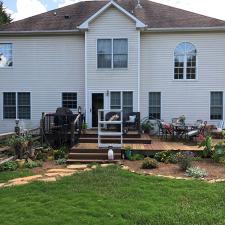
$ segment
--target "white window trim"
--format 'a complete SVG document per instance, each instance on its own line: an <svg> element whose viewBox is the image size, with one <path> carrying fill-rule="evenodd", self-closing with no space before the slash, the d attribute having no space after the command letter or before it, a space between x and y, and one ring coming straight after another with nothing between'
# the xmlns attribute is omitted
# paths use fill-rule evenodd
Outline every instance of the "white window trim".
<svg viewBox="0 0 225 225"><path fill-rule="evenodd" d="M134 112L134 91L132 90L122 90L124 91L118 90L110 90L110 94L109 97L110 95L109 102L109 109L112 110L114 109L111 109L111 93L114 92L120 92L120 96L121 100L120 98L121 102L120 100L121 105L120 110L124 109L123 108L123 92L132 92L132 104L133 102L132 107Z"/></svg>
<svg viewBox="0 0 225 225"><path fill-rule="evenodd" d="M173 51L173 81L178 82L194 82L198 81L198 59L199 51L196 47L196 44L192 43L194 42L187 41L184 41L177 43ZM182 79L175 79L175 75L174 71L175 67L175 57L179 55L175 55L175 51L178 45L183 43L189 43L193 45L195 47L196 51L196 70L195 79L187 79L187 58L186 56L188 55L183 55L185 56L184 63L184 78Z"/></svg>
<svg viewBox="0 0 225 225"><path fill-rule="evenodd" d="M96 69L99 70L128 70L129 66L129 44L128 37L112 37L114 38L110 37L100 37L96 39ZM114 43L114 39L126 39L127 41L127 67L118 68L114 68L113 63L114 54L113 51ZM111 51L111 67L107 68L99 68L98 65L98 40L108 40L106 39L111 40L111 45L112 43L111 48L112 46Z"/></svg>
<svg viewBox="0 0 225 225"><path fill-rule="evenodd" d="M77 97L77 107L75 108L70 108L70 110L75 111L78 109L78 92L74 91L62 91L61 94L61 107L63 107L63 93L76 93Z"/></svg>
<svg viewBox="0 0 225 225"><path fill-rule="evenodd" d="M13 120L17 119L21 120L25 120L29 121L32 120L32 92L30 91L3 91L2 94L2 106L1 104L2 112L2 120ZM30 118L28 119L19 119L18 116L18 93L30 93ZM10 93L8 92L15 93L16 93L16 118L4 118L4 93Z"/></svg>
<svg viewBox="0 0 225 225"><path fill-rule="evenodd" d="M215 122L222 120L224 120L224 99L225 101L224 96L224 91L218 90L213 90L209 92L209 121L217 121ZM222 119L211 119L211 93L213 92L221 92L222 94Z"/></svg>
<svg viewBox="0 0 225 225"><path fill-rule="evenodd" d="M160 93L160 121L162 118L162 92L160 91L149 91L148 94L148 117L149 119L150 112L150 108L149 101L150 93ZM152 106L155 107L157 106Z"/></svg>
<svg viewBox="0 0 225 225"><path fill-rule="evenodd" d="M0 42L0 44L11 44L12 46L12 66L2 67L0 67L0 70L4 70L7 69L5 70L12 69L13 69L14 65L14 61L13 52L14 52L13 47L14 46L12 42Z"/></svg>

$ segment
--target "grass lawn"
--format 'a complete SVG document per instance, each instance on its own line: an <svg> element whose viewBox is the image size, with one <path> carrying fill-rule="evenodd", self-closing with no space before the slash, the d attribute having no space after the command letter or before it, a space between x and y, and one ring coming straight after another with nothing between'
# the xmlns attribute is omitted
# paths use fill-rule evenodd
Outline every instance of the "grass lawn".
<svg viewBox="0 0 225 225"><path fill-rule="evenodd" d="M26 169L19 170L19 169L15 171L6 171L0 172L0 183L2 183L6 182L11 179L22 177L33 175L34 174L30 171L32 170Z"/></svg>
<svg viewBox="0 0 225 225"><path fill-rule="evenodd" d="M225 184L209 184L199 181L170 180L161 178L143 176L124 171L116 167L100 168L94 171L86 172L74 175L52 183L35 182L28 185L0 189L0 224L5 225L70 225L74 224L87 225L124 225L176 225L186 224L193 225L225 225Z"/></svg>

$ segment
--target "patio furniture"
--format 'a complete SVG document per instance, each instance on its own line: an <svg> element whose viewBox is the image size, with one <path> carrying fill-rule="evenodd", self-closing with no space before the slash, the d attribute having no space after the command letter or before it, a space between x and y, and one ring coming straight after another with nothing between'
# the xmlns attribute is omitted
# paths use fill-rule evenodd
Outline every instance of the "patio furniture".
<svg viewBox="0 0 225 225"><path fill-rule="evenodd" d="M214 127L211 131L212 135L213 135L217 137L221 138L223 129L224 129L224 120L223 122L222 120L218 122L217 126Z"/></svg>
<svg viewBox="0 0 225 225"><path fill-rule="evenodd" d="M136 130L139 132L140 132L140 112L130 112L132 113L128 113L123 116L123 124L124 128L128 129L126 130L128 131L129 129Z"/></svg>
<svg viewBox="0 0 225 225"><path fill-rule="evenodd" d="M195 137L197 141L198 136L200 138L203 138L205 135L205 130L207 125L207 121L204 122L204 123L200 125L198 129L196 129L192 130L187 133L187 138L188 136L189 140L193 140Z"/></svg>
<svg viewBox="0 0 225 225"><path fill-rule="evenodd" d="M167 139L168 137L168 135L173 136L173 126L171 124L163 122L164 121L158 120L157 121L159 130L158 135L158 136L163 139L163 138Z"/></svg>

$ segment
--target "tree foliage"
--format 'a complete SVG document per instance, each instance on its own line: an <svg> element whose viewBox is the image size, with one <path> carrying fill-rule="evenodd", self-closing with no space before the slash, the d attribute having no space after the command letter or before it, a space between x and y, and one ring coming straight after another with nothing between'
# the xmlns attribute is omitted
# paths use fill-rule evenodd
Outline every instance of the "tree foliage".
<svg viewBox="0 0 225 225"><path fill-rule="evenodd" d="M12 21L11 15L7 13L4 6L2 1L0 1L0 25L4 24L9 23Z"/></svg>

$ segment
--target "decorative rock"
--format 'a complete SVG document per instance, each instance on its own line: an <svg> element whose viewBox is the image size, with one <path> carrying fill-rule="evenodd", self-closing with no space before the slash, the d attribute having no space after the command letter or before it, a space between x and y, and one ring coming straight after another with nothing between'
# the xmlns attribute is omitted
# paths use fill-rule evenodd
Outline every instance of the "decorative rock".
<svg viewBox="0 0 225 225"><path fill-rule="evenodd" d="M35 175L31 176L19 178L17 178L15 179L9 180L9 183L20 182L27 181L27 182L39 179L40 178L44 176L41 175Z"/></svg>
<svg viewBox="0 0 225 225"><path fill-rule="evenodd" d="M49 182L55 182L56 180L56 178L54 177L46 177L48 178L44 178L38 179L38 181Z"/></svg>
<svg viewBox="0 0 225 225"><path fill-rule="evenodd" d="M0 183L0 188L3 187L4 187L5 183Z"/></svg>
<svg viewBox="0 0 225 225"><path fill-rule="evenodd" d="M62 177L70 176L74 174L75 173L58 173L59 176Z"/></svg>
<svg viewBox="0 0 225 225"><path fill-rule="evenodd" d="M76 170L68 169L51 169L46 172L48 173L67 173L76 172Z"/></svg>
<svg viewBox="0 0 225 225"><path fill-rule="evenodd" d="M106 167L111 166L116 164L109 163L107 164L101 164L101 167Z"/></svg>
<svg viewBox="0 0 225 225"><path fill-rule="evenodd" d="M28 184L29 182L28 181L18 180L19 181L12 182L8 184L7 183L4 187L16 186L21 185Z"/></svg>
<svg viewBox="0 0 225 225"><path fill-rule="evenodd" d="M45 173L44 176L51 177L59 176L59 173Z"/></svg>
<svg viewBox="0 0 225 225"><path fill-rule="evenodd" d="M87 164L81 164L77 165L71 165L67 166L67 169L82 170L83 170L87 168Z"/></svg>
<svg viewBox="0 0 225 225"><path fill-rule="evenodd" d="M129 167L127 166L122 166L122 169L125 170L129 170Z"/></svg>
<svg viewBox="0 0 225 225"><path fill-rule="evenodd" d="M98 166L94 165L90 168L93 169L97 169L97 167Z"/></svg>

